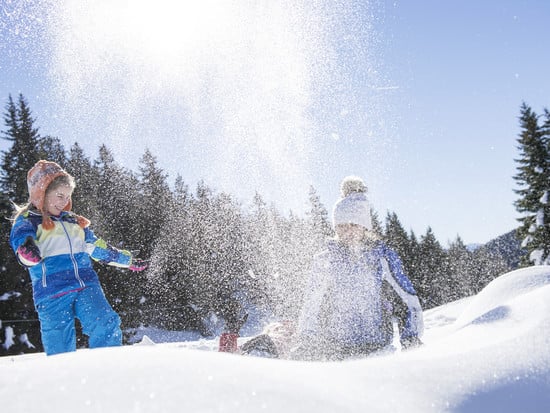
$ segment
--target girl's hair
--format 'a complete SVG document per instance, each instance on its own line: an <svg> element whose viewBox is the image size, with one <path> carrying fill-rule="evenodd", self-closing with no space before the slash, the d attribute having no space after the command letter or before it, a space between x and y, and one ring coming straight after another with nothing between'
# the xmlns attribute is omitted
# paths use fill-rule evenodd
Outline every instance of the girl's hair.
<svg viewBox="0 0 550 413"><path fill-rule="evenodd" d="M69 186L73 191L76 185L73 177L67 174L58 176L49 184L45 191L45 195L53 191L62 186ZM38 211L34 205L30 202L20 206L12 202L15 211L11 219L13 223L21 215L31 210L41 213L45 217L49 217L49 214L45 211Z"/></svg>

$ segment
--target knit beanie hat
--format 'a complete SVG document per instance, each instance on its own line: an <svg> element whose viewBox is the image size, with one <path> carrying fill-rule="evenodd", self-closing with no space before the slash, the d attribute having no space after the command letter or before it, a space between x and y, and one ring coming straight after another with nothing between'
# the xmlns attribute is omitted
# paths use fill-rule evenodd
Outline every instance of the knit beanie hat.
<svg viewBox="0 0 550 413"><path fill-rule="evenodd" d="M42 214L43 218L42 227L47 230L52 229L54 224L49 215L45 210L44 205L46 191L49 185L59 176L66 176L73 179L64 169L55 162L43 160L39 160L28 172L27 177L27 182L29 194L29 202L37 208ZM83 228L87 227L91 222L84 217L76 216L78 224ZM70 211L72 207L72 202L70 198L63 210Z"/></svg>
<svg viewBox="0 0 550 413"><path fill-rule="evenodd" d="M333 225L346 224L350 223L360 225L368 230L372 230L372 223L371 219L370 206L366 196L367 188L365 184L361 178L354 176L348 176L341 182L341 197L336 203L333 210Z"/></svg>

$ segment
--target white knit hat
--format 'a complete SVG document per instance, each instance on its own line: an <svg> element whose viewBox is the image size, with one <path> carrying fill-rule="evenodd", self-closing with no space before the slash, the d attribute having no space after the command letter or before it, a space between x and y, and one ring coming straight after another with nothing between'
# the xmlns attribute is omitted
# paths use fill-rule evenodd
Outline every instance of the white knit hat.
<svg viewBox="0 0 550 413"><path fill-rule="evenodd" d="M355 176L348 176L341 182L341 194L342 198L336 202L333 211L333 225L346 224L350 223L360 225L369 230L372 230L372 223L369 203L366 196L367 188L362 179Z"/></svg>

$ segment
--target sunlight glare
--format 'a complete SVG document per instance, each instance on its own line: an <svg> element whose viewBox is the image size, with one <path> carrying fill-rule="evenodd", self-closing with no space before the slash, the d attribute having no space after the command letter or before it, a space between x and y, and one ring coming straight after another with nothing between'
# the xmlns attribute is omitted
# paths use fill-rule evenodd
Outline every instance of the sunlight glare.
<svg viewBox="0 0 550 413"><path fill-rule="evenodd" d="M231 2L217 2L213 0L160 0L153 2L146 0L135 0L133 1L113 1L105 2L102 6L91 10L95 11L95 16L88 16L90 23L100 29L101 33L107 33L119 46L123 45L131 51L140 54L145 58L160 59L185 55L192 52L199 44L206 44L219 41L222 37L226 39L231 36L231 18L234 8L230 7Z"/></svg>

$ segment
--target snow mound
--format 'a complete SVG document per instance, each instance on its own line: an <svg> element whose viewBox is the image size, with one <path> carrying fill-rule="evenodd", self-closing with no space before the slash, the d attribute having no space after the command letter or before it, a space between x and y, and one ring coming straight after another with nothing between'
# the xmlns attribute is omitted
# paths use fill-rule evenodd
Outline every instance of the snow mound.
<svg viewBox="0 0 550 413"><path fill-rule="evenodd" d="M523 298L530 297L529 293L537 289L550 285L550 266L535 266L510 272L494 280L481 291L464 311L456 323L462 325L467 323L486 322L494 321L506 317L509 308L506 304Z"/></svg>
<svg viewBox="0 0 550 413"><path fill-rule="evenodd" d="M150 338L146 335L143 335L142 340L137 343L133 345L138 346L156 345L155 344L155 342Z"/></svg>
<svg viewBox="0 0 550 413"><path fill-rule="evenodd" d="M413 350L363 359L327 363L266 359L216 352L216 341L199 340L80 351L49 357L39 354L0 358L0 383L2 406L4 411L41 412L46 405L51 411L136 412L282 412L438 412L550 412L550 267L533 267L508 273L495 280L476 296L445 305L425 312L426 326L425 345Z"/></svg>
<svg viewBox="0 0 550 413"><path fill-rule="evenodd" d="M448 318L445 326L438 311L448 312L456 303L450 304L439 309L430 310L424 314L428 325L438 324L431 318L435 316L442 328L438 329L428 329L425 339L435 346L453 346L452 352L459 353L482 347L493 346L510 340L512 346L519 342L528 345L527 341L535 342L540 341L539 337L550 336L550 300L550 266L537 266L510 272L494 280L475 296L459 301L459 310L455 309L453 316Z"/></svg>

